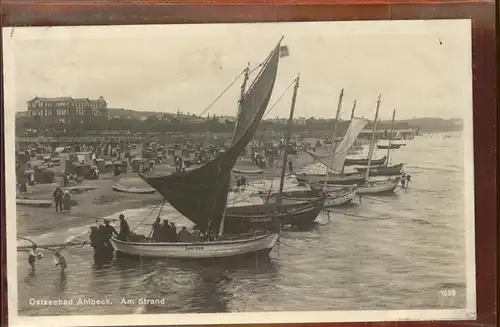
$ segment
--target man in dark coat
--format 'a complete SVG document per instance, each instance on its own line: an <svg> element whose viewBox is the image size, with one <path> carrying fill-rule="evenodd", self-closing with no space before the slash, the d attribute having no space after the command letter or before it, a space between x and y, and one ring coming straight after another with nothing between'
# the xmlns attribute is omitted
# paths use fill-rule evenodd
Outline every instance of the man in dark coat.
<svg viewBox="0 0 500 327"><path fill-rule="evenodd" d="M60 187L57 187L55 191L53 193L54 200L55 202L56 212L64 210L63 209L63 196L64 194Z"/></svg>
<svg viewBox="0 0 500 327"><path fill-rule="evenodd" d="M125 241L126 241L130 233L130 228L127 222L124 218L124 214L120 214L119 218L120 224L120 231L118 235L118 239Z"/></svg>

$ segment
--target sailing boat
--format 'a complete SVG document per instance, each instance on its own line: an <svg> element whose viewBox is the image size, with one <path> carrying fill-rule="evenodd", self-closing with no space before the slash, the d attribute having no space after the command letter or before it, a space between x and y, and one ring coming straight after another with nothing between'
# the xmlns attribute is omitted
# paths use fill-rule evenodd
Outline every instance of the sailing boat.
<svg viewBox="0 0 500 327"><path fill-rule="evenodd" d="M353 107L350 123L347 131L338 147L333 144L336 142L332 142L332 147L335 147L335 151L330 151L328 164L321 163L326 166L326 174L302 173L297 174L297 180L306 182L312 185L316 184L339 185L347 185L351 186L357 184L361 184L365 182L365 176L359 173L349 174L345 174L343 173L346 157L349 150L356 141L357 137L368 122L364 119L354 117L354 111L355 107ZM342 90L339 100L339 107L337 111L337 117L339 113L343 92ZM335 138L335 125L334 128L332 140Z"/></svg>
<svg viewBox="0 0 500 327"><path fill-rule="evenodd" d="M383 165L370 167L370 176L401 176L404 163L396 164L398 165L389 166L390 155L390 151L392 148L394 120L395 118L395 109L393 112L390 132L389 139L389 143L387 147L386 163ZM366 173L367 167L359 168L359 166L356 170L362 173ZM378 149L382 149L381 147L377 145Z"/></svg>
<svg viewBox="0 0 500 327"><path fill-rule="evenodd" d="M355 197L357 186L355 185L350 185L348 186L338 187L334 189L330 188L327 189L323 187L312 187L313 193L311 190L305 191L297 191L287 192L283 195L286 199L293 200L302 200L306 199L310 200L319 199L321 196L325 196L323 207L339 206L351 202ZM339 119L344 90L342 89L340 93L335 120L334 121L332 140L328 157L329 166L334 153L337 142L334 142L336 135L337 123ZM324 186L329 180L329 171L327 170L325 177ZM303 178L300 173L297 177L298 181ZM310 153L306 151L306 153Z"/></svg>
<svg viewBox="0 0 500 327"><path fill-rule="evenodd" d="M390 179L383 181L369 181L370 169L366 169L365 175L366 177L366 182L360 186L357 192L358 195L371 194L392 194L395 190L399 182L399 177L394 179ZM368 159L368 167L371 167L371 159L373 155L377 122L381 100L381 95L378 96L375 117L372 128L372 137L369 150Z"/></svg>
<svg viewBox="0 0 500 327"><path fill-rule="evenodd" d="M326 193L327 197L324 206L329 207L337 206L349 203L353 200L356 194L357 186L356 184L348 186L339 187L335 188L331 188L328 184L330 180L330 167L332 166L333 160L337 150L337 142L335 142L336 136L337 126L340 116L340 114L344 92L342 88L339 98L336 115L333 128L332 139L332 146L331 144L328 160L328 164L326 165L326 169L325 180L322 186L322 190ZM352 111L351 120L352 122L355 108L355 104ZM334 178L342 178L342 172L341 175L334 176Z"/></svg>
<svg viewBox="0 0 500 327"><path fill-rule="evenodd" d="M322 210L325 198L323 193L315 190L283 192L287 163L288 151L284 151L279 192L274 194L269 194L267 198L267 203L262 204L227 208L225 214L225 229L232 232L244 232L255 229L262 230L272 230L278 225L308 226L312 224ZM289 120L287 126L287 133L285 137L285 150L289 146L291 135L291 129L293 121L293 117L299 84L299 77L296 77Z"/></svg>
<svg viewBox="0 0 500 327"><path fill-rule="evenodd" d="M129 255L140 256L197 259L230 257L255 253L261 253L268 254L277 242L280 236L279 232L266 232L258 234L229 236L224 234L224 223L231 172L238 158L254 135L270 99L276 78L280 56L281 40L261 65L260 71L247 91L245 86L249 73L248 66L243 72L245 76L242 88L243 95L240 99L233 141L230 147L211 161L191 170L178 172L166 176L155 174L139 174L149 185L155 189L178 211L194 223L207 235L222 234L217 240L177 243L179 242L152 242L148 239L137 242L111 238L111 243L114 249Z"/></svg>

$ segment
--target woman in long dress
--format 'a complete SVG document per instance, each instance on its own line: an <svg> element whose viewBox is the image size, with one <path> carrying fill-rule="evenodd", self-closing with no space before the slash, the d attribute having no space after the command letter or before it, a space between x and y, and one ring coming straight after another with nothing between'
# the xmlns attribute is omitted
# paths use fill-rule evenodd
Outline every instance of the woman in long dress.
<svg viewBox="0 0 500 327"><path fill-rule="evenodd" d="M68 212L69 214L71 211L71 196L69 192L67 191L66 190L63 196L63 202L64 210Z"/></svg>

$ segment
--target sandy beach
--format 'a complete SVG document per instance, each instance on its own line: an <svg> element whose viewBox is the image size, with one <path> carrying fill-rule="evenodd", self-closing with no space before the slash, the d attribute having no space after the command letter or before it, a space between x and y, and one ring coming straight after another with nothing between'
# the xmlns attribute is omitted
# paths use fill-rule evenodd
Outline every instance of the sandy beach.
<svg viewBox="0 0 500 327"><path fill-rule="evenodd" d="M79 193L72 194L72 200L76 201L77 205L73 206L70 214L63 212L56 212L54 204L48 208L41 208L18 205L16 208L18 236L28 237L35 234L49 232L54 229L53 225L58 224L60 228L64 227L71 228L87 225L99 218L106 217L115 213L116 215L125 210L138 208L157 204L163 199L158 193L148 194L140 194L126 193L113 191L112 185L117 183L140 188L148 186L138 175L130 174L120 177L115 177L109 174L101 174L98 180L86 180L79 185L93 189ZM52 200L52 193L59 184L59 178L56 177L55 183L47 184L39 184L28 187L28 192L22 195L30 198L37 199ZM275 162L275 167L266 167L263 174L246 177L249 181L268 178L279 177L281 172L281 165ZM312 162L312 158L303 152L296 156L289 156L289 160L292 160L295 171L300 170L303 166ZM241 169L257 169L256 165L248 159L243 159L235 166ZM163 171L166 167L159 166L155 169Z"/></svg>

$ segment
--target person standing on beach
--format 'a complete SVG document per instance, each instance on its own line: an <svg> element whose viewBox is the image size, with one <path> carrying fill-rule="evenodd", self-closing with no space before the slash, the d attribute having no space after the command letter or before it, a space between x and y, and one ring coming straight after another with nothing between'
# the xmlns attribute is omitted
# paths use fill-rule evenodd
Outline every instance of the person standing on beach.
<svg viewBox="0 0 500 327"><path fill-rule="evenodd" d="M54 199L56 208L56 212L61 211L62 211L63 193L60 187L57 187L53 194Z"/></svg>
<svg viewBox="0 0 500 327"><path fill-rule="evenodd" d="M65 210L69 213L71 213L71 196L69 192L70 191L65 191L63 196L62 201L64 205L64 210Z"/></svg>

